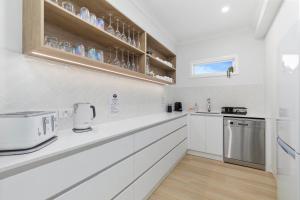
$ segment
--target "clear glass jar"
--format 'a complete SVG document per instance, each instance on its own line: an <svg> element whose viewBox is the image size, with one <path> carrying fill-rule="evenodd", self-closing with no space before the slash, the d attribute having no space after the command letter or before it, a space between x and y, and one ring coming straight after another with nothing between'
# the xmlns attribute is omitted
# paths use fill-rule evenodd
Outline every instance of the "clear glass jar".
<svg viewBox="0 0 300 200"><path fill-rule="evenodd" d="M88 22L90 22L90 14L89 10L85 7L82 7L80 10L80 18Z"/></svg>

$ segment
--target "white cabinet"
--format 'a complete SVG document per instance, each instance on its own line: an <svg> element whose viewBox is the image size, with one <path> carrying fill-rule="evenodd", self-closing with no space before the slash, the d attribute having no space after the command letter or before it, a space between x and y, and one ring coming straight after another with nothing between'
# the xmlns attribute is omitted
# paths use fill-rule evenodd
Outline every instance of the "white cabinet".
<svg viewBox="0 0 300 200"><path fill-rule="evenodd" d="M189 149L191 149L197 151L204 152L206 148L206 136L205 131L206 133L205 122L205 117L203 116L192 116L194 115L190 116L190 130L189 145Z"/></svg>
<svg viewBox="0 0 300 200"><path fill-rule="evenodd" d="M223 152L223 117L221 116L213 116L191 115L190 118L190 126L189 149L194 151L221 156L222 156Z"/></svg>

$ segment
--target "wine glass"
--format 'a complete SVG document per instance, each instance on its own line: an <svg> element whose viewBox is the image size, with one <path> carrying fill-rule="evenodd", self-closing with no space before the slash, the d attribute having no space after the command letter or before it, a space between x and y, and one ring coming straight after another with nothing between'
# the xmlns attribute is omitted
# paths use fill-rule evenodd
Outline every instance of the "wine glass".
<svg viewBox="0 0 300 200"><path fill-rule="evenodd" d="M135 58L136 63L135 61L136 65L136 72L139 72L140 67L139 64L139 56L138 55L134 55L136 59Z"/></svg>
<svg viewBox="0 0 300 200"><path fill-rule="evenodd" d="M130 26L128 26L128 34L127 41L130 45L132 41L132 39L131 41L130 30Z"/></svg>
<svg viewBox="0 0 300 200"><path fill-rule="evenodd" d="M130 59L130 54L128 50L127 53L127 67L129 70L131 66Z"/></svg>
<svg viewBox="0 0 300 200"><path fill-rule="evenodd" d="M141 48L140 36L140 32L138 32L137 46L137 48Z"/></svg>
<svg viewBox="0 0 300 200"><path fill-rule="evenodd" d="M136 71L135 57L134 52L132 55L131 70Z"/></svg>
<svg viewBox="0 0 300 200"><path fill-rule="evenodd" d="M111 64L112 64L112 55L111 48L109 48L109 56L106 62L106 63Z"/></svg>
<svg viewBox="0 0 300 200"><path fill-rule="evenodd" d="M123 68L127 68L127 65L124 58L124 49L121 49L121 67Z"/></svg>
<svg viewBox="0 0 300 200"><path fill-rule="evenodd" d="M121 39L126 42L127 42L127 37L125 33L125 24L123 21L123 29Z"/></svg>
<svg viewBox="0 0 300 200"><path fill-rule="evenodd" d="M115 47L116 50L115 57L112 64L118 66L120 66L120 62L118 56L118 47Z"/></svg>
<svg viewBox="0 0 300 200"><path fill-rule="evenodd" d="M132 43L131 44L135 47L136 47L135 34L135 29L133 27L133 34Z"/></svg>
<svg viewBox="0 0 300 200"><path fill-rule="evenodd" d="M113 35L115 34L114 28L112 26L112 13L109 13L109 26L107 28L107 32L108 32Z"/></svg>
<svg viewBox="0 0 300 200"><path fill-rule="evenodd" d="M117 28L115 32L115 36L121 39L122 37L122 35L120 31L119 30L119 19L118 18L116 19L117 23Z"/></svg>

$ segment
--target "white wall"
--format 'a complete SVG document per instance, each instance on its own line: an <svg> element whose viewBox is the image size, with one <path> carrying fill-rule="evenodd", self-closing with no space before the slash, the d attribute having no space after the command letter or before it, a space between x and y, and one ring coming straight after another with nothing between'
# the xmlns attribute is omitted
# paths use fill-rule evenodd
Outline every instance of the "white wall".
<svg viewBox="0 0 300 200"><path fill-rule="evenodd" d="M214 110L219 110L223 106L244 106L248 107L250 113L255 113L264 114L264 46L264 42L260 40L255 40L251 31L247 30L243 30L233 34L227 35L214 39L202 41L177 47L178 57L177 64L177 83L176 87L171 87L167 90L171 101L183 101L186 108L197 102L202 109L206 109L206 98L211 97L212 99ZM191 61L225 56L229 55L237 55L239 64L239 74L234 76L230 80L226 76L220 77L198 78L190 78L191 66Z"/></svg>
<svg viewBox="0 0 300 200"><path fill-rule="evenodd" d="M55 63L40 59L28 57L21 54L22 38L22 0L12 0L8 1L0 1L0 96L0 113L28 110L55 110L69 108L76 102L90 102L96 106L98 113L96 123L101 123L113 120L160 112L164 111L163 101L164 95L164 90L163 86L114 75L112 74L89 70L72 66ZM120 113L111 115L108 105L110 95L116 91L120 94ZM128 9L130 1L126 1L126 5L124 0L118 2L118 7L129 13L124 13L133 18L142 16L142 13L132 13L137 11L132 9ZM71 121L67 119L66 123L60 123L62 129L71 127ZM145 18L144 26L151 27ZM158 31L153 29L152 32ZM162 39L165 36L161 35Z"/></svg>

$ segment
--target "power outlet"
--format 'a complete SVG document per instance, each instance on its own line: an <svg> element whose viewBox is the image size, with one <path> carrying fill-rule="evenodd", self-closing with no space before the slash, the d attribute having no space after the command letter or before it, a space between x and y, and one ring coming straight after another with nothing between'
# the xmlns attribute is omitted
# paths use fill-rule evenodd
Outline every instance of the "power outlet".
<svg viewBox="0 0 300 200"><path fill-rule="evenodd" d="M73 109L61 109L63 110L58 110L58 118L61 119L72 118L73 116Z"/></svg>

